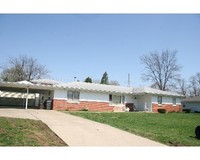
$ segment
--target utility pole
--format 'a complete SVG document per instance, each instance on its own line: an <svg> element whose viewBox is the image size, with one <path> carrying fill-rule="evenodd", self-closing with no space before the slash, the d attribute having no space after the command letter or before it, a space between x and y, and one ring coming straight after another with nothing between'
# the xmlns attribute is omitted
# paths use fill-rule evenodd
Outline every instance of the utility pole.
<svg viewBox="0 0 200 160"><path fill-rule="evenodd" d="M130 87L130 74L128 74L128 87Z"/></svg>

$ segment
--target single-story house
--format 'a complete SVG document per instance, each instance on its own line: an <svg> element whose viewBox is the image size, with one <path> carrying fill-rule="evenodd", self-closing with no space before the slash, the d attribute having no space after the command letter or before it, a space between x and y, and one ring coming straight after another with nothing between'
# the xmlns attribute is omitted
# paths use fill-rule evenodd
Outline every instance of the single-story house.
<svg viewBox="0 0 200 160"><path fill-rule="evenodd" d="M129 108L129 111L139 111L156 112L160 108L165 108L168 112L173 111L182 111L181 102L183 96L179 94L155 89L147 87L139 87L137 88L98 84L93 83L77 82L66 83L49 80L34 80L30 82L25 81L17 82L0 82L0 99L5 98L10 99L2 95L4 92L20 94L18 93L20 92L22 96L21 99L25 99L24 106L26 109L30 106L31 107L43 108L44 102L47 100L52 100L52 110L78 110L101 111L110 111L121 112L126 111L126 108ZM32 102L32 107L29 103L30 94L35 96L35 106ZM1 104L0 100L0 106L6 104ZM17 97L20 98L20 96Z"/></svg>
<svg viewBox="0 0 200 160"><path fill-rule="evenodd" d="M193 97L188 97L182 100L182 103L183 109L191 109L191 112L200 112L200 96L195 96Z"/></svg>

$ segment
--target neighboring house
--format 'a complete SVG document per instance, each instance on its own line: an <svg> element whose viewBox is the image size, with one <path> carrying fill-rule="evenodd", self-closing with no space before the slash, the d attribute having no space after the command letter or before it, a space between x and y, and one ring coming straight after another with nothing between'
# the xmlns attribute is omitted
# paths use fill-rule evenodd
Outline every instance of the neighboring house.
<svg viewBox="0 0 200 160"><path fill-rule="evenodd" d="M195 96L193 97L188 97L182 100L182 103L183 109L191 109L191 112L196 112L194 111L200 112L200 96Z"/></svg>
<svg viewBox="0 0 200 160"><path fill-rule="evenodd" d="M8 90L13 91L21 89L22 90L26 89L26 93L34 93L40 95L35 105L39 108L44 108L40 106L48 99L52 100L52 110L79 110L102 111L109 111L122 112L129 108L129 111L140 111L157 112L157 108L165 108L168 112L173 111L181 111L181 100L183 97L182 95L175 93L163 91L147 87L140 87L136 88L128 87L116 86L99 84L91 83L80 82L64 83L55 81L47 80L35 80L28 83L26 82L18 82L14 83L8 82L0 82L0 90ZM26 109L28 105L28 98L25 99L27 103Z"/></svg>

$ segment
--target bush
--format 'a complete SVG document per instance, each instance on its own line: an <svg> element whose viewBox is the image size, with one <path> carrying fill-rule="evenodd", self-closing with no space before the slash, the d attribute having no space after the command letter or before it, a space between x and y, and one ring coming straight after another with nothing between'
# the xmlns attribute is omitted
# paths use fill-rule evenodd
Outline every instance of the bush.
<svg viewBox="0 0 200 160"><path fill-rule="evenodd" d="M158 109L158 112L161 113L166 113L166 109Z"/></svg>
<svg viewBox="0 0 200 160"><path fill-rule="evenodd" d="M191 109L183 109L182 111L186 113L191 113Z"/></svg>

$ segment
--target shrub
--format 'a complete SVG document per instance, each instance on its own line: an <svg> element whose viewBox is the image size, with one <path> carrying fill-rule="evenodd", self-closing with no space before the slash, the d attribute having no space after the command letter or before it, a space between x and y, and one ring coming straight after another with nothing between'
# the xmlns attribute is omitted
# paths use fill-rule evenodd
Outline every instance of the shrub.
<svg viewBox="0 0 200 160"><path fill-rule="evenodd" d="M161 113L166 113L166 109L158 109L158 112Z"/></svg>
<svg viewBox="0 0 200 160"><path fill-rule="evenodd" d="M191 109L183 109L182 111L186 113L191 113Z"/></svg>

